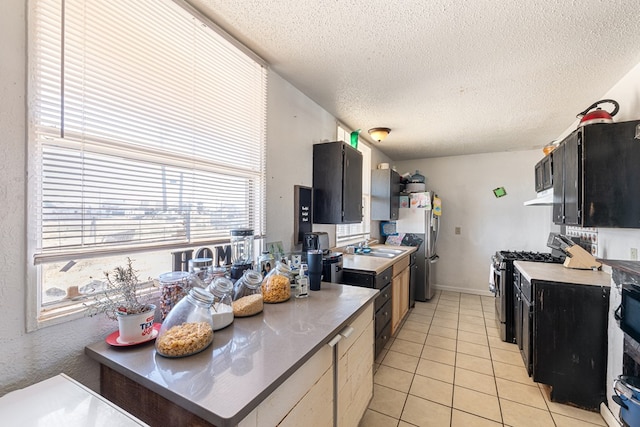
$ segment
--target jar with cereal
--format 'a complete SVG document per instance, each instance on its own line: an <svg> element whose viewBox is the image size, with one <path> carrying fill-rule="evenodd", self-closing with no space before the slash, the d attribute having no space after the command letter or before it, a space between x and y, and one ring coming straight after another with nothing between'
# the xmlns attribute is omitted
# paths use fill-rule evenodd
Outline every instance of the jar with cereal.
<svg viewBox="0 0 640 427"><path fill-rule="evenodd" d="M277 261L276 267L269 272L265 277L262 283L262 289L263 299L265 303L277 303L287 301L291 295L291 275L289 267L283 263Z"/></svg>
<svg viewBox="0 0 640 427"><path fill-rule="evenodd" d="M215 299L210 311L213 321L213 330L215 331L224 328L233 322L234 317L232 305L233 287L231 280L225 277L217 277L207 289L213 294Z"/></svg>
<svg viewBox="0 0 640 427"><path fill-rule="evenodd" d="M245 270L242 277L236 282L234 294L233 311L235 317L245 317L254 315L263 311L263 299L261 285L263 277L260 273L254 270Z"/></svg>
<svg viewBox="0 0 640 427"><path fill-rule="evenodd" d="M189 278L191 273L179 271L175 271L173 272L164 273L159 276L159 286L161 294L160 299L160 308L163 320L165 319L172 308L188 293L190 286Z"/></svg>
<svg viewBox="0 0 640 427"><path fill-rule="evenodd" d="M210 308L214 302L214 295L202 288L193 288L169 313L162 325L155 343L156 352L162 356L174 358L188 356L199 352L207 348L213 342L213 320L210 312Z"/></svg>

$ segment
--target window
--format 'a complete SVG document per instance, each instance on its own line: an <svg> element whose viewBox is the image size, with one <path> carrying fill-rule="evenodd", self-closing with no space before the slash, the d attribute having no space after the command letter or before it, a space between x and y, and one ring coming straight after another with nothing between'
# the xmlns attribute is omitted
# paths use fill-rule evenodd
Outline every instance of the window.
<svg viewBox="0 0 640 427"><path fill-rule="evenodd" d="M69 303L69 286L87 287L131 253L142 278L171 270L171 250L218 244L229 240L230 228L252 228L257 236L265 235L266 65L181 1L160 0L87 2L82 0L38 0L30 2L29 175L29 243L30 275L37 286L37 316L44 321L51 310Z"/></svg>
<svg viewBox="0 0 640 427"><path fill-rule="evenodd" d="M363 222L356 224L345 224L336 226L336 240L338 244L348 244L346 243L361 241L370 237L370 196L371 174L371 149L359 139L358 150L363 154L363 199L362 203L363 209ZM340 125L338 125L337 134L337 140L350 142L350 132Z"/></svg>

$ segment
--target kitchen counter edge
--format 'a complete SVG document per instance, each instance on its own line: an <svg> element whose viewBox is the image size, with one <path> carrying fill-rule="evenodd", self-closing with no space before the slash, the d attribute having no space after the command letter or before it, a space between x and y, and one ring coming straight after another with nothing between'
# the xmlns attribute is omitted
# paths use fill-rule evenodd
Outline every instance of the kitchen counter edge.
<svg viewBox="0 0 640 427"><path fill-rule="evenodd" d="M322 282L322 291L312 292L309 298L302 300L295 299L279 304L265 304L263 313L249 318L237 318L231 326L215 332L213 345L198 354L178 359L167 359L156 355L152 343L126 348L114 348L102 341L86 346L85 352L89 357L123 375L211 423L220 427L236 425L317 352L322 346L327 344L341 329L356 318L374 299L379 290ZM282 336L275 340L276 331L271 331L272 325L293 323L290 310L306 304L307 310L303 311L306 318L298 321L317 320L319 330L306 342L299 336L291 335L290 340L298 339L294 345L288 342L288 349L296 353L290 357L273 358L274 364L270 366L271 370L255 369L244 380L243 384L234 382L235 378L224 378L220 383L235 388L227 393L211 393L205 398L194 399L187 393L178 392L174 384L164 384L157 382L158 370L154 363L144 361L154 357L167 366L187 363L191 360L201 369L215 371L208 366L216 364L216 346L229 341L229 335L241 341L244 337L235 337L234 324L246 323L260 329L251 331L251 335L266 334L261 352L264 361L270 354L278 354L283 351ZM220 399L228 396L229 400L244 398L241 403L235 402L221 403ZM324 324L320 323L323 313L329 313L332 317ZM256 391L250 390L255 383ZM274 339L270 341L269 333Z"/></svg>

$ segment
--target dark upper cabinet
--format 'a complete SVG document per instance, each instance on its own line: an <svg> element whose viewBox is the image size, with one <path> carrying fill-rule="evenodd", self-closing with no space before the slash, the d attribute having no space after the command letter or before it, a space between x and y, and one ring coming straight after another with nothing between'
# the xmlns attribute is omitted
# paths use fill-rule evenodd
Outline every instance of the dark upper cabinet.
<svg viewBox="0 0 640 427"><path fill-rule="evenodd" d="M399 212L399 196L401 184L401 177L397 172L391 169L377 169L372 171L371 186L371 220L397 220Z"/></svg>
<svg viewBox="0 0 640 427"><path fill-rule="evenodd" d="M552 152L537 163L535 167L535 188L536 192L540 192L552 188L553 182L553 152Z"/></svg>
<svg viewBox="0 0 640 427"><path fill-rule="evenodd" d="M313 222L320 224L337 224L358 223L362 221L362 156L360 152L344 142L338 141L313 145Z"/></svg>
<svg viewBox="0 0 640 427"><path fill-rule="evenodd" d="M556 224L575 225L589 227L631 228L640 228L640 191L638 185L640 181L640 140L635 136L640 135L640 120L610 124L595 124L582 127L570 134L553 153L553 186L554 192L553 219Z"/></svg>

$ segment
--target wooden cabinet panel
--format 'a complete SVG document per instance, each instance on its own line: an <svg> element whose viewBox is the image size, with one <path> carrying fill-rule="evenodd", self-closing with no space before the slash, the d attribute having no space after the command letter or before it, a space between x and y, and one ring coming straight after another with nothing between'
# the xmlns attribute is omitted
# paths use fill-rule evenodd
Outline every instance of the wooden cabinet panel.
<svg viewBox="0 0 640 427"><path fill-rule="evenodd" d="M392 286L392 319L391 321L392 325L391 330L392 335L394 334L401 321L407 313L409 308L409 297L410 275L410 269L408 266L408 262L409 258L407 256L407 264L404 269L394 276L391 286Z"/></svg>
<svg viewBox="0 0 640 427"><path fill-rule="evenodd" d="M244 419L239 423L239 427L256 427L270 425L278 425L291 416L285 425L331 425L333 421L333 411L327 411L327 405L333 405L333 349L328 346L324 346L272 393ZM306 411L309 415L308 419L304 417ZM293 411L300 405L300 410ZM300 424L300 420L307 421Z"/></svg>
<svg viewBox="0 0 640 427"><path fill-rule="evenodd" d="M352 334L337 343L339 358L337 364L338 373L337 420L337 426L342 427L357 427L359 422L363 415L373 394L373 379L374 337L373 304L370 304L367 308L350 326L354 328Z"/></svg>

